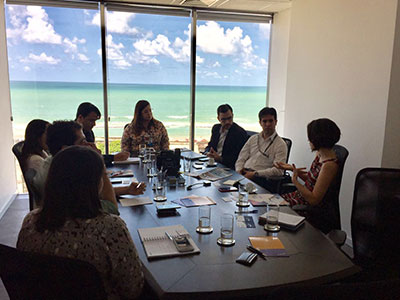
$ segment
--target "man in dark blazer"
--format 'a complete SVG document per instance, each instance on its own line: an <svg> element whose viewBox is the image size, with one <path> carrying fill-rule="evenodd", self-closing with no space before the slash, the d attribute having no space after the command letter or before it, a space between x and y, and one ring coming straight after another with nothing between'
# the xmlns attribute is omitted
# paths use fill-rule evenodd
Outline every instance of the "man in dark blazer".
<svg viewBox="0 0 400 300"><path fill-rule="evenodd" d="M215 161L219 162L234 170L236 161L241 150L248 138L246 131L240 126L233 122L233 112L232 107L228 104L223 104L218 107L217 112L217 117L220 124L215 124L212 129L212 137L205 150L210 158L214 158Z"/></svg>

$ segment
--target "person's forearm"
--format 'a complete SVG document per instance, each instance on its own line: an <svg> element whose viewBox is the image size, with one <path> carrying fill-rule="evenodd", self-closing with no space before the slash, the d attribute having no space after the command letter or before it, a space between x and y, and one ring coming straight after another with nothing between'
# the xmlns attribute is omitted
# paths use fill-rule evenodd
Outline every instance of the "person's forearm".
<svg viewBox="0 0 400 300"><path fill-rule="evenodd" d="M297 189L303 197L310 205L314 205L319 204L314 196L313 192L309 190L296 179L297 180L292 180L293 184L295 185Z"/></svg>
<svg viewBox="0 0 400 300"><path fill-rule="evenodd" d="M117 208L118 206L116 199L114 190L110 181L106 173L107 172L104 172L103 177L103 188L101 193L101 197L104 201L105 200L112 202Z"/></svg>

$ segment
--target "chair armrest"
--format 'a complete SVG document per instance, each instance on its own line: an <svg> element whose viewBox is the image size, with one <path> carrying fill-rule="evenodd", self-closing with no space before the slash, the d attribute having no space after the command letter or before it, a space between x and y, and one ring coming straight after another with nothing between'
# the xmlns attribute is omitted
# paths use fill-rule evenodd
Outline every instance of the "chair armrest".
<svg viewBox="0 0 400 300"><path fill-rule="evenodd" d="M294 211L299 212L304 212L308 211L310 207L309 205L301 204L296 204L298 205L293 205L292 208Z"/></svg>
<svg viewBox="0 0 400 300"><path fill-rule="evenodd" d="M329 239L330 239L339 247L343 246L345 242L347 236L345 232L341 230L335 229L331 231L327 234L327 235Z"/></svg>
<svg viewBox="0 0 400 300"><path fill-rule="evenodd" d="M292 192L296 191L296 188L294 184L292 183L284 183L283 185L282 183L281 190L281 194L289 193Z"/></svg>

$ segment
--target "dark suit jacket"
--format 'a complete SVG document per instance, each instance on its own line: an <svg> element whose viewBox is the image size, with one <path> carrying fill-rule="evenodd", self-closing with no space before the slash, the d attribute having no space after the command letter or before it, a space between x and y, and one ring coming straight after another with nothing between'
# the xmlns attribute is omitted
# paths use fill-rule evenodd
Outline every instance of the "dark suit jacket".
<svg viewBox="0 0 400 300"><path fill-rule="evenodd" d="M223 147L222 154L222 164L234 170L236 161L241 150L248 138L246 131L241 127L235 123L233 123L227 134ZM212 129L212 134L211 139L207 146L205 150L208 152L212 147L216 152L220 136L220 132L221 124L215 124Z"/></svg>

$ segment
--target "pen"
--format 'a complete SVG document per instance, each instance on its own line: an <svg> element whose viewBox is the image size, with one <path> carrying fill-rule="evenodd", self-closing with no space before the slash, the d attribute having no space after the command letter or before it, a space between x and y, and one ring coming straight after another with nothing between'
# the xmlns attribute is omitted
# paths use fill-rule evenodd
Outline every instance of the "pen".
<svg viewBox="0 0 400 300"><path fill-rule="evenodd" d="M259 211L257 210L253 210L249 211L236 211L234 212L238 214L245 213L256 213Z"/></svg>
<svg viewBox="0 0 400 300"><path fill-rule="evenodd" d="M265 253L263 253L258 249L250 245L247 245L247 249L252 252L258 254L262 259L266 260L266 258L264 254Z"/></svg>
<svg viewBox="0 0 400 300"><path fill-rule="evenodd" d="M172 242L173 240L173 239L171 235L169 234L167 233L169 232L165 232L165 234Z"/></svg>
<svg viewBox="0 0 400 300"><path fill-rule="evenodd" d="M122 184L122 181L111 181L112 184Z"/></svg>
<svg viewBox="0 0 400 300"><path fill-rule="evenodd" d="M136 189L139 189L142 184L142 182L139 182L137 186L136 185Z"/></svg>

